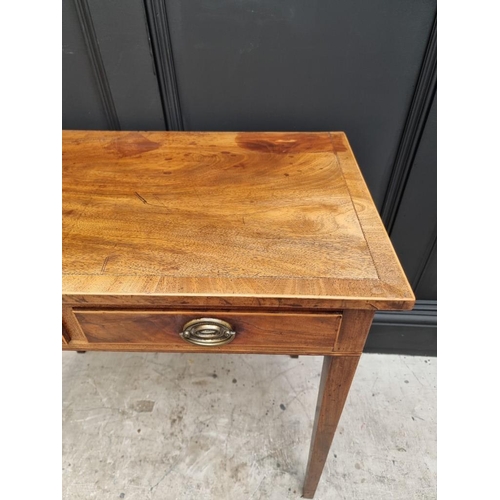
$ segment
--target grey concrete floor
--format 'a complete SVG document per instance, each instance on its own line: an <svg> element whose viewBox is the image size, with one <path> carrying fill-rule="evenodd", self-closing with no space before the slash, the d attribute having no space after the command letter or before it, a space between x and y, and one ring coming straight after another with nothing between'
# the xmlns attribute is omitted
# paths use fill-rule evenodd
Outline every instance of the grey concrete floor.
<svg viewBox="0 0 500 500"><path fill-rule="evenodd" d="M313 422L322 358L302 356L296 359L285 356L127 353L63 352L63 496L64 500L113 499L139 500L202 499L232 500L300 498ZM361 359L315 499L381 500L436 499L436 358L366 354Z"/></svg>

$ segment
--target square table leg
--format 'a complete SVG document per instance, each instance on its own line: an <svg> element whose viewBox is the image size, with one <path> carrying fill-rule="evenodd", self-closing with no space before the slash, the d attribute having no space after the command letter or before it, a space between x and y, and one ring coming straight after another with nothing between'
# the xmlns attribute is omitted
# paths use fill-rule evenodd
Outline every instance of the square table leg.
<svg viewBox="0 0 500 500"><path fill-rule="evenodd" d="M330 448L358 363L360 355L342 356L337 357L329 356L324 357L314 424L310 448L309 457L303 489L303 498L313 498L327 458Z"/></svg>

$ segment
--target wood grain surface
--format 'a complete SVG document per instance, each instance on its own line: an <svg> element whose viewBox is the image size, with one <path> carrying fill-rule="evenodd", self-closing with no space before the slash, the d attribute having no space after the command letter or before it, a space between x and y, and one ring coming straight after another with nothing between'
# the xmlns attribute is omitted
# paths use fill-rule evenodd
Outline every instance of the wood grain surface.
<svg viewBox="0 0 500 500"><path fill-rule="evenodd" d="M116 344L125 346L133 344L149 345L149 349L154 351L158 347L168 348L170 352L249 352L274 353L296 351L307 353L325 354L332 353L341 322L341 314L265 314L238 312L212 311L208 317L219 319L228 322L236 333L234 340L230 343L222 346L211 346L207 347L194 345L180 338L179 334L186 323L192 320L207 317L204 312L192 311L154 311L146 310L130 311L96 310L75 310L74 314L89 344Z"/></svg>
<svg viewBox="0 0 500 500"><path fill-rule="evenodd" d="M346 310L343 314L341 328L336 340L334 348L334 351L347 353L348 352L362 353L372 322L374 316L374 312L370 310Z"/></svg>
<svg viewBox="0 0 500 500"><path fill-rule="evenodd" d="M65 345L66 345L70 342L71 338L63 324L62 327L62 344Z"/></svg>
<svg viewBox="0 0 500 500"><path fill-rule="evenodd" d="M325 307L380 309L410 309L415 300L343 133L219 133L64 131L63 136L63 298L67 304L85 303L90 305L105 302L107 297L118 297L126 301L183 300L186 306L212 297L228 306L251 307L257 299L260 307L273 307L277 300L305 307L320 300Z"/></svg>
<svg viewBox="0 0 500 500"><path fill-rule="evenodd" d="M309 499L313 498L326 461L335 432L342 413L359 360L359 356L351 357L346 356L337 358L325 356L321 376L312 437L310 447L309 456L303 488L303 497Z"/></svg>

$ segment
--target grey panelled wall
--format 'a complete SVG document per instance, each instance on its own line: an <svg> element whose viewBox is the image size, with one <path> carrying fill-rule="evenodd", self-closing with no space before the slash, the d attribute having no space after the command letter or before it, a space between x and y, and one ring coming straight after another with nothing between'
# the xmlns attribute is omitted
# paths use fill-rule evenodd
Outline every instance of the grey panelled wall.
<svg viewBox="0 0 500 500"><path fill-rule="evenodd" d="M391 233L392 241L411 284L418 298L429 300L436 300L436 284L426 283L426 279L422 281L427 261L431 256L436 240L436 220L437 190L436 177L437 165L436 161L437 113L435 96L432 105L417 151Z"/></svg>
<svg viewBox="0 0 500 500"><path fill-rule="evenodd" d="M436 72L435 0L106 0L63 0L63 129L181 130L343 130L347 133L371 191L418 298L416 310L402 315L377 314L366 350L381 352L435 353L436 323L436 128Z"/></svg>
<svg viewBox="0 0 500 500"><path fill-rule="evenodd" d="M117 1L87 0L92 13L92 19L96 31L100 49L119 122L121 130L143 130L148 129L165 130L165 123L149 38L145 8L141 0L121 0Z"/></svg>
<svg viewBox="0 0 500 500"><path fill-rule="evenodd" d="M145 8L142 0L63 0L63 129L165 130L165 122L150 41Z"/></svg>
<svg viewBox="0 0 500 500"><path fill-rule="evenodd" d="M91 59L79 21L76 5L72 0L65 0L62 5L62 111L62 129L108 129L108 122L106 113L101 100L98 82L92 67Z"/></svg>
<svg viewBox="0 0 500 500"><path fill-rule="evenodd" d="M417 139L417 148L395 217L390 235L395 248L418 300L413 311L404 313L377 313L365 348L366 352L382 352L393 353L402 352L435 355L437 351L437 235L436 222L437 218L436 153L437 116L436 95L434 95L429 113L425 121L421 137Z"/></svg>

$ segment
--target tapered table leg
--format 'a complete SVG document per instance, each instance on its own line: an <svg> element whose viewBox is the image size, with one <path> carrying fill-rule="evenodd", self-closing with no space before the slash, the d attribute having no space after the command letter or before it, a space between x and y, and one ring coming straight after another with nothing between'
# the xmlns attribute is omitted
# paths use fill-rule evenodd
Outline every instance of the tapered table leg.
<svg viewBox="0 0 500 500"><path fill-rule="evenodd" d="M334 435L354 376L360 356L330 357L325 355L322 371L310 450L303 490L303 498L313 498L327 458Z"/></svg>

